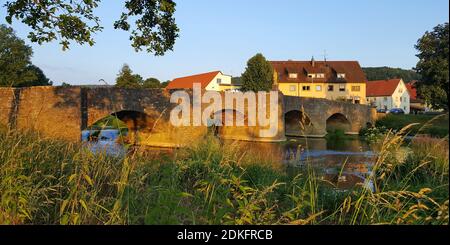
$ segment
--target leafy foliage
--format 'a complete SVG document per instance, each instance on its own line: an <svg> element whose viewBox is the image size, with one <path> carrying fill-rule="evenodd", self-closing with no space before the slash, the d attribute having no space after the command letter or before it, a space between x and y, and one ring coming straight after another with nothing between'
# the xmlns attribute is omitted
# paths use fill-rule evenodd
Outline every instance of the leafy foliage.
<svg viewBox="0 0 450 245"><path fill-rule="evenodd" d="M52 84L42 71L42 70L32 64L31 59L33 52L30 46L26 45L24 41L17 37L13 29L4 25L0 25L0 86L9 86L18 87L35 86L50 85Z"/></svg>
<svg viewBox="0 0 450 245"><path fill-rule="evenodd" d="M360 136L364 137L367 142L371 144L378 143L385 135L389 130L384 126L378 126L373 127L369 127L361 129L359 133Z"/></svg>
<svg viewBox="0 0 450 245"><path fill-rule="evenodd" d="M418 90L422 97L435 108L439 108L448 109L449 83L449 67L448 63L449 55L449 24L447 23L436 26L432 32L426 32L418 41L415 47L419 52L417 55L419 61L416 66L415 70L420 74L422 78L420 83L418 83Z"/></svg>
<svg viewBox="0 0 450 245"><path fill-rule="evenodd" d="M59 40L63 50L68 49L72 40L81 45L86 43L92 46L95 42L92 36L96 33L102 31L103 27L100 24L100 18L94 14L94 11L102 0L86 0L82 1L62 0L31 1L27 0L10 0L4 5L7 9L6 21L11 24L14 18L29 26L32 30L28 36L31 41L41 44L45 42L50 42L54 40ZM130 38L136 51L140 51L145 47L147 52L162 56L167 50L172 50L179 31L173 16L176 4L171 0L127 0L125 3L125 10L122 14L119 20L114 23L114 28L132 32ZM130 23L129 18L136 20L133 26Z"/></svg>
<svg viewBox="0 0 450 245"><path fill-rule="evenodd" d="M248 60L247 65L245 72L241 75L242 85L242 91L269 91L272 89L273 79L273 69L271 65L262 54L258 53L250 59Z"/></svg>
<svg viewBox="0 0 450 245"><path fill-rule="evenodd" d="M380 80L390 79L397 78L402 78L404 82L408 83L409 82L413 80L420 80L420 75L418 74L413 70L407 70L399 68L394 68L383 66L385 67L368 67L362 68L365 73L367 78L369 81Z"/></svg>
<svg viewBox="0 0 450 245"><path fill-rule="evenodd" d="M162 82L160 86L162 88L168 87L166 86L171 82L169 79L168 81Z"/></svg>
<svg viewBox="0 0 450 245"><path fill-rule="evenodd" d="M172 50L179 31L173 16L176 4L171 0L127 0L125 3L126 12L122 13L120 19L114 23L114 28L129 31L131 27L128 21L129 18L138 18L135 22L136 29L132 30L130 38L132 45L136 51L141 51L144 46L148 52L155 52L156 55L163 55L168 50Z"/></svg>
<svg viewBox="0 0 450 245"><path fill-rule="evenodd" d="M148 78L145 80L138 74L133 74L133 72L129 66L130 65L124 64L119 73L116 79L116 85L117 87L126 88L151 88L155 89L160 88L164 88L170 81L165 82L161 83L157 78Z"/></svg>
<svg viewBox="0 0 450 245"><path fill-rule="evenodd" d="M143 83L142 87L145 88L160 88L161 86L161 84L159 80L155 78L150 78L146 79Z"/></svg>
<svg viewBox="0 0 450 245"><path fill-rule="evenodd" d="M121 70L116 79L116 85L117 87L126 88L139 88L142 86L143 80L141 76L133 73L130 67L126 64L124 64Z"/></svg>
<svg viewBox="0 0 450 245"><path fill-rule="evenodd" d="M49 86L53 84L50 80L51 79L48 79L40 68L34 65L29 65L27 69L35 74L36 78L30 81L19 83L18 83L14 86L19 87L40 86Z"/></svg>

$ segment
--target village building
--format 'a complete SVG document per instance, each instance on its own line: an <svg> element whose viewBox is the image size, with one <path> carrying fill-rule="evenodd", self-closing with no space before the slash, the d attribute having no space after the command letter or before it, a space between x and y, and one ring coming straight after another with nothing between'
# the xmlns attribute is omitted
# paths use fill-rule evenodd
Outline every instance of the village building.
<svg viewBox="0 0 450 245"><path fill-rule="evenodd" d="M421 99L417 94L417 80L412 80L414 81L409 82L406 86L410 95L410 112L416 114L422 112L426 112L430 111L430 109L425 102L425 100Z"/></svg>
<svg viewBox="0 0 450 245"><path fill-rule="evenodd" d="M223 74L220 70L211 72L193 75L177 78L173 79L166 87L167 90L192 89L195 82L201 84L201 88L208 91L231 91L238 90L241 86L232 81L232 76Z"/></svg>
<svg viewBox="0 0 450 245"><path fill-rule="evenodd" d="M402 79L390 79L386 80L370 81L367 84L367 90L366 95L368 104L375 106L379 110L384 110L388 111L394 108L399 108L403 110L406 114L410 114L410 95L406 85Z"/></svg>
<svg viewBox="0 0 450 245"><path fill-rule="evenodd" d="M323 98L333 100L346 101L357 104L366 104L366 85L367 79L361 67L357 61L315 61L314 58L310 61L272 61L270 62L274 70L274 86L286 96L292 96L318 98Z"/></svg>

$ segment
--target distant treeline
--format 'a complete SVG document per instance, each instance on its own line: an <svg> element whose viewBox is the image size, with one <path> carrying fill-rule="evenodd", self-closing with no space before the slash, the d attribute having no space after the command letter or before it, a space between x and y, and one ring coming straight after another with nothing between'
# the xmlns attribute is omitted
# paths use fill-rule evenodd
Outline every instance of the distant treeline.
<svg viewBox="0 0 450 245"><path fill-rule="evenodd" d="M368 80L368 81L379 80L398 78L402 78L404 82L408 83L409 82L413 80L419 80L421 75L417 74L414 70L409 70L398 68L385 67L387 66L383 67L368 67L362 68L365 73Z"/></svg>

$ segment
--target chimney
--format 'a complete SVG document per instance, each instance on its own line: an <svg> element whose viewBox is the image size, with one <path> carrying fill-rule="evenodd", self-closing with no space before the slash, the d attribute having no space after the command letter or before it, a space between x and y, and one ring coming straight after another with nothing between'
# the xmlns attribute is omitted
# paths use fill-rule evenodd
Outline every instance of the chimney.
<svg viewBox="0 0 450 245"><path fill-rule="evenodd" d="M315 65L314 55L313 57L312 55L311 64L313 68Z"/></svg>

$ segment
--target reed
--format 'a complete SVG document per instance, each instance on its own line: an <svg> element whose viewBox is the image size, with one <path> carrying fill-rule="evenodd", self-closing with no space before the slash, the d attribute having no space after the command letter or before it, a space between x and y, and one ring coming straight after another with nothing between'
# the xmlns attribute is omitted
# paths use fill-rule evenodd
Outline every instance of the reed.
<svg viewBox="0 0 450 245"><path fill-rule="evenodd" d="M247 152L240 142L223 142L208 134L201 142L188 148L174 150L173 154L162 154L154 157L138 151L123 157L112 157L105 154L92 154L80 144L72 144L61 141L44 139L34 132L22 132L1 127L0 132L0 224L232 224L448 224L448 139L417 138L405 143L406 128L396 133L389 132L383 137L377 160L367 181L373 181L375 188L374 192L364 184L345 191L340 190L318 176L316 169L309 163L302 171L288 171L288 167L277 164L275 159L260 156L255 152ZM406 152L399 158L399 151Z"/></svg>

